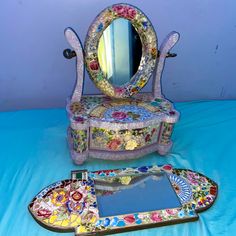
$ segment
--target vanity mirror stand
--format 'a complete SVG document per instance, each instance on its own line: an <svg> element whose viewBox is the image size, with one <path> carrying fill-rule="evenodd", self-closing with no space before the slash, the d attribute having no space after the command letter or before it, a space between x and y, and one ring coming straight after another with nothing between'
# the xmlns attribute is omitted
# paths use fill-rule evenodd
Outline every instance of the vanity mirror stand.
<svg viewBox="0 0 236 236"><path fill-rule="evenodd" d="M163 155L167 153L171 147L172 143L170 139L173 127L179 117L179 113L175 110L170 102L163 97L160 82L166 56L174 56L169 52L179 39L179 33L171 32L164 41L158 51L157 46L157 38L152 25L146 16L136 7L126 4L117 4L103 10L97 17L90 27L85 42L84 53L78 37L70 27L65 30L66 38L74 51L66 50L63 54L68 58L77 57L77 80L74 92L66 107L70 118L70 126L68 130L68 137L72 158L76 164L82 164L88 157L113 160L125 160L140 157L148 153L156 151ZM197 172L185 169L177 169L168 164L162 166L158 165L95 171L80 170L72 171L71 178L54 183L45 188L36 195L29 205L29 211L39 224L53 231L66 232L75 232L75 235L102 235L197 220L199 212L203 211L212 206L217 196L218 188L216 183L207 177ZM105 95L82 95L84 75L84 62L92 80ZM153 77L153 93L139 93L151 77Z"/></svg>
<svg viewBox="0 0 236 236"><path fill-rule="evenodd" d="M76 57L77 63L77 80L73 94L67 105L67 111L69 115L70 123L68 130L68 139L72 160L77 164L81 164L88 158L94 158L114 160L124 160L138 158L146 154L157 151L160 155L165 155L170 149L172 145L171 136L174 124L179 120L179 113L174 109L172 104L162 95L161 86L161 77L166 57L175 56L169 52L179 39L179 33L171 32L166 38L158 51L156 33L151 23L142 11L135 7L127 4L117 4L103 10L96 18L89 28L83 49L80 41L74 30L70 28L65 29L65 36L73 51L69 49L64 51L64 56L68 58ZM84 69L85 65L91 79L103 95L83 95ZM140 93L141 89L146 85L151 77L153 81L153 93Z"/></svg>

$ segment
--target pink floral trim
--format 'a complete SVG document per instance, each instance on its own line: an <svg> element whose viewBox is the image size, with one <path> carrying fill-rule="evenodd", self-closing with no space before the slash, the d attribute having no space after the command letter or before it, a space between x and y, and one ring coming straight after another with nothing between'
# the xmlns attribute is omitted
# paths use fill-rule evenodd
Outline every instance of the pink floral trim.
<svg viewBox="0 0 236 236"><path fill-rule="evenodd" d="M137 13L136 10L129 6L117 5L116 5L112 7L113 11L115 11L118 15L118 16L131 19L134 19Z"/></svg>

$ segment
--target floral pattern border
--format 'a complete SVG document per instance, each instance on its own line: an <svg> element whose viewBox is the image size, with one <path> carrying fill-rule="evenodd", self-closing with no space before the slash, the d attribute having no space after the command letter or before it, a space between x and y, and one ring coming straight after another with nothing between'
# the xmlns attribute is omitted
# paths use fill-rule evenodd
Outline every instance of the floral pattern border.
<svg viewBox="0 0 236 236"><path fill-rule="evenodd" d="M153 73L156 66L157 58L157 39L156 34L152 25L148 18L141 11L135 7L127 4L116 4L112 6L107 8L100 13L96 18L89 28L85 42L85 61L88 72L91 78L95 83L98 88L105 94L111 97L122 98L129 97L139 92L146 84ZM138 70L135 75L131 78L130 82L123 85L119 87L115 87L111 84L106 79L101 69L99 64L97 51L98 47L98 43L101 36L104 30L117 18L124 18L130 21L138 33L140 37L142 43L143 49L141 61Z"/></svg>
<svg viewBox="0 0 236 236"><path fill-rule="evenodd" d="M95 192L94 183L91 179L85 180L81 180L71 179L57 182L49 186L40 192L32 201L29 205L29 209L34 218L39 222L46 226L61 230L70 229L72 230L80 224L91 222L95 223L98 219L98 209L97 209Z"/></svg>
<svg viewBox="0 0 236 236"><path fill-rule="evenodd" d="M84 172L88 174L83 174L79 171L72 172L72 179L58 182L41 191L32 201L29 205L29 209L37 221L50 228L64 230L75 230L76 234L93 233L105 231L116 230L153 224L167 224L172 222L185 221L197 219L197 213L204 210L212 205L217 195L218 189L217 184L202 174L190 170L180 169L175 169L170 165L165 165L161 166L145 166L137 168L124 168L112 170L104 170L92 172ZM120 179L120 183L126 185L131 180L126 178L129 175L138 175L148 173L157 173L163 171L179 180L173 182L170 180L178 196L180 197L181 191L181 185L177 184L183 181L191 187L191 197L187 200L182 202L182 207L148 212L122 215L118 216L99 218L95 193L94 180L115 177Z"/></svg>
<svg viewBox="0 0 236 236"><path fill-rule="evenodd" d="M168 145L170 143L170 139L173 131L174 125L173 123L162 122L161 127L160 133L159 144L166 145Z"/></svg>
<svg viewBox="0 0 236 236"><path fill-rule="evenodd" d="M72 146L73 150L77 152L77 153L81 153L87 150L88 139L87 134L87 130L78 130L70 128L69 129L70 140L72 140Z"/></svg>
<svg viewBox="0 0 236 236"><path fill-rule="evenodd" d="M120 130L114 131L116 130L110 130L102 128L92 127L91 128L90 148L93 149L105 150L110 151L122 151L126 150L128 151L137 149L150 145L154 143L157 143L159 131L159 127L160 126L156 125L154 126L150 126L139 129L132 129Z"/></svg>

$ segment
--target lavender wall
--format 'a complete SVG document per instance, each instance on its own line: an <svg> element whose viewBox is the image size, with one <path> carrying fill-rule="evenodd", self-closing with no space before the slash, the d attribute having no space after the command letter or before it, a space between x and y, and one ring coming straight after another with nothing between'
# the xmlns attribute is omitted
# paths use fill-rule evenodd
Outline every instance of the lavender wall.
<svg viewBox="0 0 236 236"><path fill-rule="evenodd" d="M65 60L61 52L68 46L63 34L64 28L70 26L76 30L82 41L84 41L88 27L96 15L107 6L121 1L97 0L42 0L38 1L26 0L1 0L0 5L0 104L0 110L8 110L55 107L64 107L66 98L71 94L75 81L75 60ZM236 99L236 80L235 76L236 60L236 18L235 14L236 4L235 0L224 1L220 0L169 0L165 1L155 0L132 0L124 1L140 7L148 16L156 29L160 43L169 31L175 30L181 33L181 40L172 52L177 52L178 58L168 59L163 78L163 91L166 97L174 101L181 101L201 99ZM86 74L85 87L85 93L98 92ZM150 86L145 89L150 89Z"/></svg>

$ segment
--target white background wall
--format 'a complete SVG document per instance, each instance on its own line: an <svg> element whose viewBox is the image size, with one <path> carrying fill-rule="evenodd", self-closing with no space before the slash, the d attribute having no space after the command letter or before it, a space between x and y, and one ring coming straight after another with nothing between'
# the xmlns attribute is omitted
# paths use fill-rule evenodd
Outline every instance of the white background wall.
<svg viewBox="0 0 236 236"><path fill-rule="evenodd" d="M69 47L63 35L64 29L69 26L75 29L83 42L90 24L98 13L107 6L120 2L112 0L0 0L0 110L9 110L54 107L63 107L67 97L71 94L75 81L75 60L66 60L62 55L63 50ZM163 91L166 97L174 101L180 101L218 99L236 99L236 0L230 0L150 0L122 0L140 8L151 20L156 30L159 40L159 44L170 31L175 30L181 33L180 43L172 50L179 55L167 61L163 78ZM95 87L86 74L85 87L85 93L98 93ZM150 83L146 89L150 91Z"/></svg>

